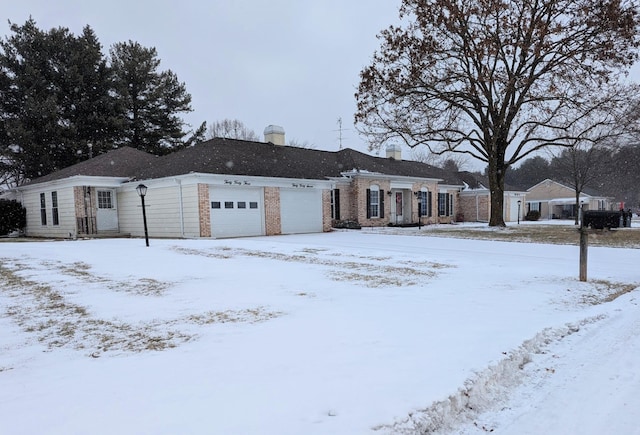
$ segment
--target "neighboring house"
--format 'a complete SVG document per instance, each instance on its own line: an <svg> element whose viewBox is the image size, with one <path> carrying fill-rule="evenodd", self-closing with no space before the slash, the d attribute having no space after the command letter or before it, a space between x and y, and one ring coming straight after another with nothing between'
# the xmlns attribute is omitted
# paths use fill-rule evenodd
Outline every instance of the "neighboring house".
<svg viewBox="0 0 640 435"><path fill-rule="evenodd" d="M459 196L459 201L460 209L465 221L489 222L491 207L489 184L487 177L468 172L460 172L458 175L464 183L464 187ZM505 185L504 197L503 218L505 222L515 222L524 217L525 197L527 193L512 186Z"/></svg>
<svg viewBox="0 0 640 435"><path fill-rule="evenodd" d="M363 226L405 225L418 222L419 214L422 224L452 222L457 212L457 197L463 184L440 169L418 162L402 160L398 148L390 147L387 158L375 157L349 149L333 152L284 146L284 132L281 127L270 126L265 131L265 143L218 138L160 157L126 147L115 150L40 178L14 189L14 193L27 209L26 235L38 237L72 237L98 235L144 235L141 202L135 188L140 184L148 186L145 201L149 234L153 237L182 238L255 236L329 231L333 225L351 221Z"/></svg>
<svg viewBox="0 0 640 435"><path fill-rule="evenodd" d="M542 219L572 219L576 217L578 211L576 207L576 189L550 179L546 179L529 188L526 195L526 212L533 211L539 211ZM579 201L583 206L585 210L610 210L612 207L612 198L606 197L597 193L594 189L585 188L580 194Z"/></svg>

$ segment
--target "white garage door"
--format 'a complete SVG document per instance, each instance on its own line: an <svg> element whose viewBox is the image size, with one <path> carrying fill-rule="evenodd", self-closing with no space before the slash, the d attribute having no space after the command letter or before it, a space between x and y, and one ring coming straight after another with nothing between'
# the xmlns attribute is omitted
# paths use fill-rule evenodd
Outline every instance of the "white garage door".
<svg viewBox="0 0 640 435"><path fill-rule="evenodd" d="M290 234L303 233L322 232L322 191L314 189L305 190L299 189L280 189L281 211L281 228L282 234Z"/></svg>
<svg viewBox="0 0 640 435"><path fill-rule="evenodd" d="M211 216L212 236L217 238L232 237L255 236L264 235L264 213L263 192L262 188L228 187L210 186L210 198Z"/></svg>

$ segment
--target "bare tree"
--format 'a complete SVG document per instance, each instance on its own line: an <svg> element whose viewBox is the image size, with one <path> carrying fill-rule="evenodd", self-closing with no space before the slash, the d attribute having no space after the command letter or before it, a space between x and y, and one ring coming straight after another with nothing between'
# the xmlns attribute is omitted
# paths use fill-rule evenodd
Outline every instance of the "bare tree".
<svg viewBox="0 0 640 435"><path fill-rule="evenodd" d="M578 145L570 148L565 148L554 157L551 162L551 166L558 179L566 183L575 190L575 206L576 210L580 210L580 196L584 189L596 181L603 170L606 160L605 156L609 154L609 149L602 147L598 147L590 143ZM575 213L575 224L579 224L579 213Z"/></svg>
<svg viewBox="0 0 640 435"><path fill-rule="evenodd" d="M412 160L424 163L447 170L455 172L465 170L469 164L467 156L461 154L453 155L454 154L445 155L435 154L424 148L414 148L412 154Z"/></svg>
<svg viewBox="0 0 640 435"><path fill-rule="evenodd" d="M403 0L400 9L401 25L390 27L380 33L381 47L374 55L371 65L363 69L356 95L357 107L355 119L358 130L369 137L371 149L378 149L388 141L401 139L409 146L425 145L434 153L456 152L466 154L487 163L491 202L490 226L503 226L504 184L505 172L510 166L536 151L549 146L569 147L581 141L599 142L603 133L610 134L620 115L627 105L625 98L638 94L638 85L625 83L625 73L638 58L639 26L638 8L632 0Z"/></svg>
<svg viewBox="0 0 640 435"><path fill-rule="evenodd" d="M260 139L258 135L252 130L247 127L240 121L236 119L232 120L228 119L223 119L225 120L213 122L208 128L206 134L206 139L211 139L217 137L246 140L251 141L259 141Z"/></svg>
<svg viewBox="0 0 640 435"><path fill-rule="evenodd" d="M316 148L315 144L312 143L306 140L302 141L300 141L294 138L294 139L289 140L288 145L287 143L288 146L301 148L308 149L314 149Z"/></svg>

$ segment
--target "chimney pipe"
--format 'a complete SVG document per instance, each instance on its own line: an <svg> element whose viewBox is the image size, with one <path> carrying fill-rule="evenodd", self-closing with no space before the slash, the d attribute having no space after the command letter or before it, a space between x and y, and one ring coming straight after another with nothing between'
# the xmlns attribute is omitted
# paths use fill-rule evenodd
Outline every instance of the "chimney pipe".
<svg viewBox="0 0 640 435"><path fill-rule="evenodd" d="M396 160L402 160L401 153L401 146L397 144L392 144L386 147L386 157L389 158Z"/></svg>
<svg viewBox="0 0 640 435"><path fill-rule="evenodd" d="M265 128L264 133L264 138L265 142L269 142L278 145L285 145L285 132L283 127L275 125L270 125Z"/></svg>

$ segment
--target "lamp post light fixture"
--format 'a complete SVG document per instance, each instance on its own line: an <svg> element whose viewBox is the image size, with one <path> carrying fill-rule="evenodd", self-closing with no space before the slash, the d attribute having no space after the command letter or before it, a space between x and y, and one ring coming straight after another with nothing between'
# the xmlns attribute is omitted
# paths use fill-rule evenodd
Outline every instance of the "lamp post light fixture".
<svg viewBox="0 0 640 435"><path fill-rule="evenodd" d="M146 246L149 247L148 233L146 215L145 202L145 198L147 191L147 187L143 184L139 184L136 188L136 190L141 199L143 219L145 238Z"/></svg>
<svg viewBox="0 0 640 435"><path fill-rule="evenodd" d="M517 201L518 205L518 224L520 224L520 216L521 204L521 200L519 200Z"/></svg>

